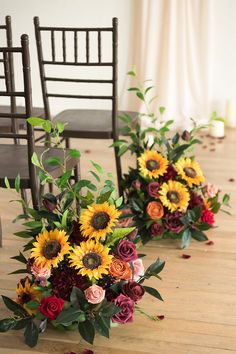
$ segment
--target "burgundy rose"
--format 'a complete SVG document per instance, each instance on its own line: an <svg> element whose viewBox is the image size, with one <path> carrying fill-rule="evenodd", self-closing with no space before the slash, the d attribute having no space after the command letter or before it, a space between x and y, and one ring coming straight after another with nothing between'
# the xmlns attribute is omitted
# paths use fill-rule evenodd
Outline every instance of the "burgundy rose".
<svg viewBox="0 0 236 354"><path fill-rule="evenodd" d="M120 307L120 311L112 317L112 322L123 324L125 323L132 322L133 320L134 308L135 304L133 300L127 296L120 294L114 301L115 305L116 305Z"/></svg>
<svg viewBox="0 0 236 354"><path fill-rule="evenodd" d="M138 283L134 281L128 281L128 282L124 284L122 290L123 294L128 296L129 297L135 302L140 301L143 295L144 295L145 291L141 284Z"/></svg>
<svg viewBox="0 0 236 354"><path fill-rule="evenodd" d="M190 200L188 205L188 209L192 209L197 206L199 206L203 209L205 209L204 201L202 197L196 193L191 190L190 191Z"/></svg>
<svg viewBox="0 0 236 354"><path fill-rule="evenodd" d="M106 290L105 296L108 302L109 301L113 301L118 297L118 293L117 293L112 289L110 288Z"/></svg>
<svg viewBox="0 0 236 354"><path fill-rule="evenodd" d="M117 247L117 253L120 259L124 261L129 262L134 260L138 258L138 256L135 244L134 243L127 240L122 240Z"/></svg>
<svg viewBox="0 0 236 354"><path fill-rule="evenodd" d="M180 219L182 215L182 213L178 212L174 212L176 213L167 213L165 217L164 224L166 228L167 229L173 232L178 234L179 233L183 230L184 226L181 221Z"/></svg>
<svg viewBox="0 0 236 354"><path fill-rule="evenodd" d="M126 235L126 236L130 241L134 241L137 236L138 233L138 229L137 228L133 230L133 231Z"/></svg>
<svg viewBox="0 0 236 354"><path fill-rule="evenodd" d="M46 316L49 320L52 320L56 319L59 314L62 310L64 306L64 300L60 298L58 298L54 295L53 295L49 297L44 297L41 302L39 309L42 314Z"/></svg>
<svg viewBox="0 0 236 354"><path fill-rule="evenodd" d="M165 174L163 175L163 179L165 182L169 180L174 180L176 178L177 174L177 173L172 164L169 164L167 168L167 170Z"/></svg>
<svg viewBox="0 0 236 354"><path fill-rule="evenodd" d="M132 187L137 190L138 189L142 188L141 187L141 182L138 180L134 180L132 183Z"/></svg>
<svg viewBox="0 0 236 354"><path fill-rule="evenodd" d="M152 182L148 184L147 187L147 191L150 196L154 198L157 198L158 196L158 192L160 185L158 182Z"/></svg>
<svg viewBox="0 0 236 354"><path fill-rule="evenodd" d="M185 141L189 141L191 137L191 134L186 130L184 130L181 136L181 138Z"/></svg>
<svg viewBox="0 0 236 354"><path fill-rule="evenodd" d="M151 227L151 234L154 236L162 236L163 232L164 232L164 228L163 225L161 225L157 223L153 223Z"/></svg>

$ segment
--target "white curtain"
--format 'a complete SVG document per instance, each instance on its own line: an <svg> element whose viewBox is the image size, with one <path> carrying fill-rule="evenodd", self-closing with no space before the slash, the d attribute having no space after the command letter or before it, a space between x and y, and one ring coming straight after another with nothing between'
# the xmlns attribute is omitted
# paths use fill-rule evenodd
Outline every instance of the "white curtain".
<svg viewBox="0 0 236 354"><path fill-rule="evenodd" d="M157 112L159 106L166 106L165 119L175 119L175 127L187 127L190 121L189 117L193 118L199 123L206 122L209 117L210 75L209 61L210 53L211 15L211 0L137 0L133 2L135 7L133 29L133 62L137 69L138 75L141 80L146 79L152 79L155 86L155 94L159 95L152 108ZM127 92L122 96L122 102L132 110L144 109L141 103ZM132 85L132 81L127 79L127 86Z"/></svg>

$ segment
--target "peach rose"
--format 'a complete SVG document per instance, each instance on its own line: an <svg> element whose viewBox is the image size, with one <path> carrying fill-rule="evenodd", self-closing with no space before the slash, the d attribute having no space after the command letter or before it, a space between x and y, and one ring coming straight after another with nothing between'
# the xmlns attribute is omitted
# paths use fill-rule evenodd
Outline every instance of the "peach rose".
<svg viewBox="0 0 236 354"><path fill-rule="evenodd" d="M39 265L39 266L34 263L31 268L31 272L35 277L38 282L39 280L40 285L44 287L47 283L47 279L50 277L51 273L50 269L48 269L46 265Z"/></svg>
<svg viewBox="0 0 236 354"><path fill-rule="evenodd" d="M210 183L207 183L206 187L206 191L209 197L211 198L215 197L215 196L218 192L218 188L214 185Z"/></svg>
<svg viewBox="0 0 236 354"><path fill-rule="evenodd" d="M150 218L154 220L162 218L163 214L164 216L164 211L163 207L161 203L156 201L151 201L153 202L149 202L149 205L148 203L146 211Z"/></svg>
<svg viewBox="0 0 236 354"><path fill-rule="evenodd" d="M120 279L128 280L131 279L132 273L129 263L118 258L116 258L114 257L110 266L109 270L111 274L112 275L117 278Z"/></svg>
<svg viewBox="0 0 236 354"><path fill-rule="evenodd" d="M101 287L97 285L94 284L88 288L84 291L85 296L88 302L92 303L93 304L98 304L104 300L105 294L105 290Z"/></svg>
<svg viewBox="0 0 236 354"><path fill-rule="evenodd" d="M137 259L132 262L132 264L134 269L133 278L134 281L138 281L140 277L144 275L145 270L143 264L142 259Z"/></svg>

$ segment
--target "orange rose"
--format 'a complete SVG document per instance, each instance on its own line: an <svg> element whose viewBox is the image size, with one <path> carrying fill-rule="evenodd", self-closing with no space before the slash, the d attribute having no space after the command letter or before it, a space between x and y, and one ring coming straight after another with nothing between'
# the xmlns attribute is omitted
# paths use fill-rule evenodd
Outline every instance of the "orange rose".
<svg viewBox="0 0 236 354"><path fill-rule="evenodd" d="M149 203L146 210L147 214L151 217L150 218L154 220L162 218L162 217L164 214L164 210L162 204L159 202L153 201Z"/></svg>
<svg viewBox="0 0 236 354"><path fill-rule="evenodd" d="M120 279L128 280L131 279L132 275L132 271L130 267L129 263L126 262L114 257L110 266L109 270L111 274L112 275L117 278Z"/></svg>

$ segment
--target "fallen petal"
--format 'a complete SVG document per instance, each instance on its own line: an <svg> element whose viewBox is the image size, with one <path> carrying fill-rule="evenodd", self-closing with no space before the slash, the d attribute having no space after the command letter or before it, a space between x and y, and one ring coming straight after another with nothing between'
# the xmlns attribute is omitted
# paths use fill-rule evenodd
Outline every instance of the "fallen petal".
<svg viewBox="0 0 236 354"><path fill-rule="evenodd" d="M207 243L206 241L206 245L214 245L214 242L211 240L210 239Z"/></svg>
<svg viewBox="0 0 236 354"><path fill-rule="evenodd" d="M87 149L83 151L85 152L83 153L88 153L86 154L91 153L91 150Z"/></svg>
<svg viewBox="0 0 236 354"><path fill-rule="evenodd" d="M160 320L160 321L165 319L165 316L163 315L157 315L157 319Z"/></svg>
<svg viewBox="0 0 236 354"><path fill-rule="evenodd" d="M231 178L227 181L232 182L236 181L233 179L235 178Z"/></svg>
<svg viewBox="0 0 236 354"><path fill-rule="evenodd" d="M191 258L191 255L186 254L182 254L182 258L184 259L188 259Z"/></svg>
<svg viewBox="0 0 236 354"><path fill-rule="evenodd" d="M83 352L83 354L94 354L94 351L93 351L89 349L85 349Z"/></svg>

